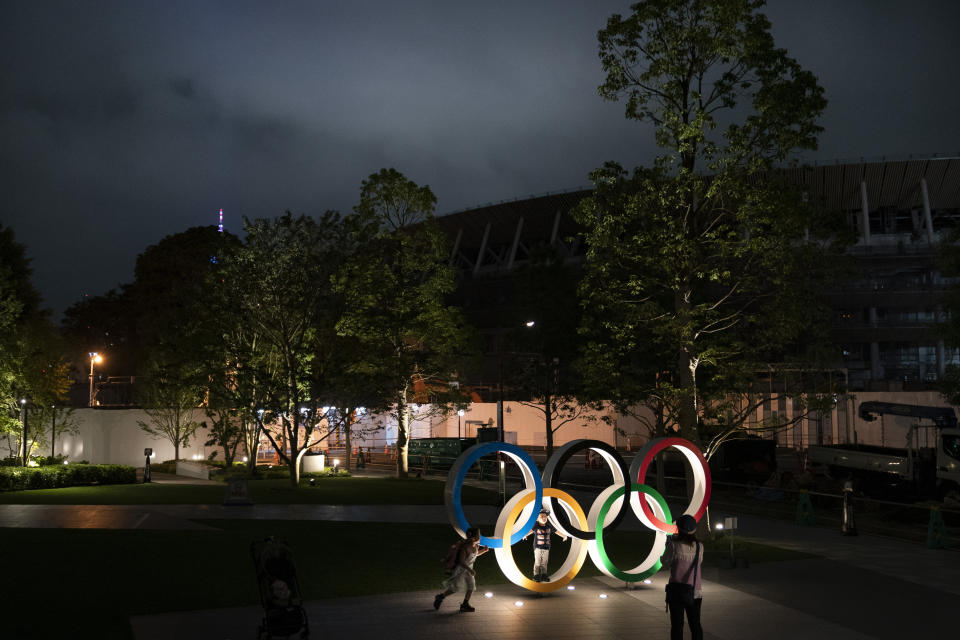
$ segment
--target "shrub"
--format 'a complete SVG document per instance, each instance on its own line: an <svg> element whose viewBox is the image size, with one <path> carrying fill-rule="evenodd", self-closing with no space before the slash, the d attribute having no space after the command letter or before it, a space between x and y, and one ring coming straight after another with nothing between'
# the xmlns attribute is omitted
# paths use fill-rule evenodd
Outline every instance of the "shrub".
<svg viewBox="0 0 960 640"><path fill-rule="evenodd" d="M101 484L123 484L136 482L136 470L131 466L108 464L98 465L76 464L66 465L60 464L41 467L0 467L0 491L10 491Z"/></svg>
<svg viewBox="0 0 960 640"><path fill-rule="evenodd" d="M238 467L233 469L218 471L210 477L224 481L235 478L244 478L256 480L287 479L290 477L289 470L286 466L258 466L256 475L251 477L248 473L245 464L240 468ZM300 473L301 482L310 478L351 477L349 471L342 469L335 473L332 467L329 467L322 472Z"/></svg>
<svg viewBox="0 0 960 640"><path fill-rule="evenodd" d="M161 463L151 463L151 473L159 473L176 474L176 463L173 461L165 461Z"/></svg>

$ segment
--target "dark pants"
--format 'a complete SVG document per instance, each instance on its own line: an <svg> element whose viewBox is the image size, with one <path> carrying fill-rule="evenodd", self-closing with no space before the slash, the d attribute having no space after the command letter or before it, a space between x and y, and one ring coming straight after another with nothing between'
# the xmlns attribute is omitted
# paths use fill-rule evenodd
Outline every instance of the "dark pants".
<svg viewBox="0 0 960 640"><path fill-rule="evenodd" d="M691 636L692 640L703 640L703 632L700 620L702 598L698 598L694 600L692 605L686 606L676 603L669 603L669 608L671 624L671 640L683 640L683 630L684 614L685 614L691 630Z"/></svg>

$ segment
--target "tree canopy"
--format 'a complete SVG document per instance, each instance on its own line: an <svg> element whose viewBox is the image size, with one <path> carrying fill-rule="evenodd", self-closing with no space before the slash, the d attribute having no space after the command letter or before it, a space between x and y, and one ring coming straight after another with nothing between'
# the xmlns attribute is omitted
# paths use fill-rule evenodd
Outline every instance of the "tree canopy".
<svg viewBox="0 0 960 640"><path fill-rule="evenodd" d="M345 311L337 326L342 335L356 339L360 346L360 360L352 364L352 370L382 380L380 404L391 407L398 426L398 475L406 476L411 405L432 400L437 410L446 411L451 396L459 396L449 384L457 374L458 366L474 349L473 337L460 310L445 303L456 284L446 239L433 217L436 200L429 187L418 185L394 169L383 169L362 182L360 201L354 208L354 234L359 240L359 250L338 276L337 290L345 296Z"/></svg>
<svg viewBox="0 0 960 640"><path fill-rule="evenodd" d="M24 435L30 444L43 441L44 416L49 414L52 406L64 402L69 388L69 366L63 355L63 346L49 318L49 312L40 307L41 299L31 282L31 270L24 246L16 241L12 229L0 226L0 408L0 434L6 434L18 442L22 450ZM33 419L29 434L24 434L21 420L21 400L26 400L26 412Z"/></svg>
<svg viewBox="0 0 960 640"><path fill-rule="evenodd" d="M585 361L595 377L606 380L623 405L641 401L661 403L684 437L701 440L701 420L707 416L703 393L723 394L748 388L757 371L783 359L816 318L822 272L820 254L831 249L829 239L818 235L817 208L778 176L776 163L788 160L796 149L816 148L817 120L826 103L815 77L774 45L769 22L758 10L764 3L753 0L651 0L634 4L630 16L613 15L598 36L601 62L606 76L598 91L607 100L625 99L627 118L652 123L661 153L652 166L628 171L612 162L592 173L596 192L581 203L574 215L586 229L588 252L581 294L587 316L582 327L588 344Z"/></svg>

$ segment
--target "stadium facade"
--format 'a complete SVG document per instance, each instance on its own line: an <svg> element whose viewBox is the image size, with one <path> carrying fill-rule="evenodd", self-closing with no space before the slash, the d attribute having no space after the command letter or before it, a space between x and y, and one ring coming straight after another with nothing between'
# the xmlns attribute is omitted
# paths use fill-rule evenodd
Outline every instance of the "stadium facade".
<svg viewBox="0 0 960 640"><path fill-rule="evenodd" d="M862 399L881 397L911 403L943 404L934 389L948 364L960 364L959 349L948 347L938 333L937 324L948 318L943 296L958 280L945 277L937 267L937 256L951 229L960 224L960 157L930 157L885 161L866 161L787 169L789 179L809 197L837 216L857 235L848 252L851 265L825 294L832 311L831 333L839 351L835 369L843 372L848 389ZM443 216L438 219L454 248L452 260L461 273L460 302L483 335L488 363L496 357L501 321L512 305L511 272L524 264L537 246L551 246L572 265L581 265L586 254L581 230L569 213L590 190L577 190L485 205ZM854 397L828 413L811 416L782 443L801 447L809 443L848 441L856 438L857 423ZM788 399L772 397L757 408L757 423L777 412L789 418L793 412ZM485 384L493 375L487 364Z"/></svg>

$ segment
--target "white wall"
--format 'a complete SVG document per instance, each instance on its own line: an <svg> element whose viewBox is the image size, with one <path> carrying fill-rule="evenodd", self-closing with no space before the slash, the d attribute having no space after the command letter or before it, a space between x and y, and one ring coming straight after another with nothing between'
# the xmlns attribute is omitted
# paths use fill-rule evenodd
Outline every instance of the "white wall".
<svg viewBox="0 0 960 640"><path fill-rule="evenodd" d="M64 435L58 441L56 451L75 461L86 460L92 463L111 463L142 466L144 462L143 450L147 447L154 448L154 462L174 459L174 447L164 439L155 439L139 427L137 420L150 421L142 410L108 410L83 408L74 412L80 430L76 436ZM855 429L859 443L903 447L910 427L917 419L889 415L872 422L861 420L856 411L862 401L878 401L927 406L949 406L937 392L857 392L848 410L850 442ZM596 439L621 448L637 449L650 437L644 421L617 415L610 407L591 414L596 420L582 419L562 426L554 435L554 443L557 447L573 439ZM507 441L528 447L543 447L546 439L542 412L515 402L505 402L504 407L504 427ZM447 417L415 417L411 429L411 438L442 437L458 437L458 414L452 411ZM380 423L383 427L366 438L353 440L353 444L379 450L396 444L397 432L396 422L390 416L364 415L360 421L370 426ZM460 436L474 438L478 426L496 426L496 403L471 403L459 419ZM204 447L208 432L200 428L188 447L181 448L180 459L205 458L219 447ZM847 429L835 411L830 425L833 442L845 442ZM926 447L925 434L932 435L932 430L922 429L920 445ZM599 418L608 415L622 434ZM192 417L199 422L207 419L199 408ZM808 430L804 421L796 428ZM801 443L808 444L806 434Z"/></svg>
<svg viewBox="0 0 960 640"><path fill-rule="evenodd" d="M155 451L151 462L160 462L174 459L174 447L168 440L155 438L142 430L138 424L138 420L149 423L149 418L143 410L109 410L85 408L76 410L73 414L79 428L77 435L65 434L58 439L56 452L69 457L73 461L85 460L95 464L102 463L123 464L139 467L145 463L144 448L151 448ZM190 459L196 455L206 458L216 447L203 447L208 432L202 427L190 441L190 446L180 448L180 459ZM199 422L207 419L202 410L195 410L193 419Z"/></svg>
<svg viewBox="0 0 960 640"><path fill-rule="evenodd" d="M628 436L635 442L639 438L646 439L646 429L639 422L617 417L611 408L598 412L588 412L593 419L582 418L562 426L554 433L554 444L558 446L575 439L595 439L620 447L626 446ZM414 416L411 426L411 438L452 437L476 437L478 427L496 427L496 403L470 403L460 418L455 412L451 412L445 417L427 416L425 411L421 412L423 417ZM542 411L516 402L505 402L503 415L505 440L522 446L545 447L546 435ZM366 416L360 421L371 423L378 420L386 427L372 436L354 443L361 446L370 446L376 449L395 445L397 436L396 421L390 415ZM602 416L610 416L618 428L626 431L627 436L615 433L614 426L601 420Z"/></svg>

